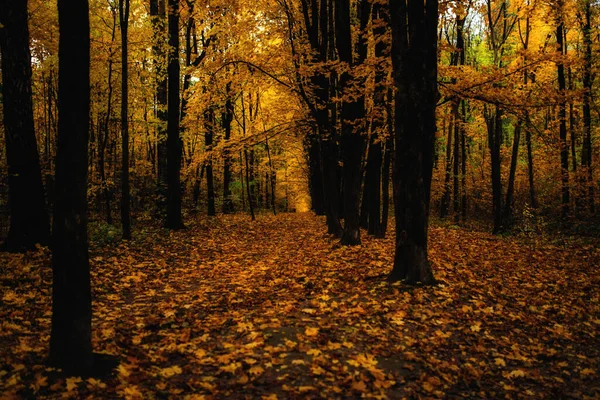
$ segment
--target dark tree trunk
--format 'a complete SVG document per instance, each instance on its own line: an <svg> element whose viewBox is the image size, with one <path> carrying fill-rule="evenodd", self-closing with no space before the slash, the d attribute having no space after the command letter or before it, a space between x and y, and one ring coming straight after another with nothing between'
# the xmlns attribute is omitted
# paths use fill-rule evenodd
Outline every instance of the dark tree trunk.
<svg viewBox="0 0 600 400"><path fill-rule="evenodd" d="M514 187L516 172L518 157L519 146L521 131L521 122L519 121L515 127L514 132L514 137L509 175L507 187L506 199L504 205L502 226L501 230L507 230L512 226L513 212L512 208L513 204Z"/></svg>
<svg viewBox="0 0 600 400"><path fill-rule="evenodd" d="M362 121L364 114L364 97L359 94L355 100L350 92L352 83L356 78L350 72L342 72L339 80L340 90L342 95L341 118L341 156L343 172L342 184L344 225L340 242L345 245L357 245L361 243L360 236L359 206L360 198L361 174L360 172L364 141L361 135ZM352 68L355 64L352 52L352 40L350 20L350 0L335 0L335 36L339 60ZM359 17L362 28L367 26L363 21L368 21L370 9L366 10L370 4L366 0L362 0L359 6ZM358 45L358 64L366 58L366 44L363 37Z"/></svg>
<svg viewBox="0 0 600 400"><path fill-rule="evenodd" d="M366 175L366 181L369 182L368 191L365 191L363 195L368 198L367 206L368 210L368 235L376 235L380 232L381 196L381 178L382 156L382 146L381 142L378 138L374 140L369 149L367 158ZM364 189L367 189L366 184Z"/></svg>
<svg viewBox="0 0 600 400"><path fill-rule="evenodd" d="M437 79L437 34L438 0L390 0L390 7L392 34L392 56L394 80L396 89L395 106L395 136L394 191L396 218L396 250L393 269L388 277L392 281L404 280L409 283L420 282L426 284L433 283L434 279L427 255L427 239L430 195L436 125Z"/></svg>
<svg viewBox="0 0 600 400"><path fill-rule="evenodd" d="M445 173L444 184L444 188L441 200L440 209L440 217L444 218L448 216L450 208L450 200L451 196L450 187L451 172L452 162L452 146L454 119L455 114L453 112L448 128L446 146Z"/></svg>
<svg viewBox="0 0 600 400"><path fill-rule="evenodd" d="M454 219L455 223L459 223L460 207L460 201L459 194L460 196L459 178L460 156L459 150L460 140L459 141L460 133L460 121L459 102L457 101L454 109L455 117L454 131L453 152L453 207Z"/></svg>
<svg viewBox="0 0 600 400"><path fill-rule="evenodd" d="M168 0L169 9L168 18L169 44L171 48L169 53L168 76L168 114L167 137L167 213L165 227L171 229L180 229L185 228L182 219L182 198L180 177L180 173L182 153L182 144L179 132L179 90L180 84L179 45L179 0Z"/></svg>
<svg viewBox="0 0 600 400"><path fill-rule="evenodd" d="M380 230L376 235L376 237L381 238L385 237L387 231L389 210L389 187L390 177L391 159L394 152L393 144L394 142L393 138L390 134L386 141L384 155L382 178L382 216ZM390 116L390 129L393 124Z"/></svg>
<svg viewBox="0 0 600 400"><path fill-rule="evenodd" d="M593 84L592 63L592 34L591 21L592 15L591 4L591 0L584 1L584 23L583 30L584 52L583 83L584 90L583 101L583 117L584 133L582 151L582 166L585 170L587 185L587 195L588 207L591 214L595 214L594 182L593 178L592 157L592 130L591 105Z"/></svg>
<svg viewBox="0 0 600 400"><path fill-rule="evenodd" d="M318 131L307 134L306 140L306 149L308 161L309 173L309 187L311 199L311 209L318 215L325 215L325 210L322 173L321 170L321 158L319 142Z"/></svg>
<svg viewBox="0 0 600 400"><path fill-rule="evenodd" d="M233 117L233 108L231 88L231 84L227 83L226 89L227 97L225 105L225 109L222 115L222 122L225 133L224 137L225 143L223 154L223 161L224 165L223 176L223 195L222 212L225 214L230 213L234 211L230 185L232 177L231 168L231 160L230 151L228 147L228 141L230 140L231 132L231 125Z"/></svg>
<svg viewBox="0 0 600 400"><path fill-rule="evenodd" d="M2 91L9 190L10 224L8 235L3 247L10 251L23 251L35 248L35 244L48 245L50 232L48 215L45 206L44 191L34 127L32 99L30 54L27 9L27 0L5 0L0 3L0 44L3 87Z"/></svg>
<svg viewBox="0 0 600 400"><path fill-rule="evenodd" d="M502 203L501 159L501 148L503 132L502 123L502 111L497 104L492 112L486 109L486 116L485 116L488 134L488 145L490 150L491 162L492 199L493 207L493 220L494 224L493 229L494 234L499 233L502 229L502 214L503 210Z"/></svg>
<svg viewBox="0 0 600 400"><path fill-rule="evenodd" d="M215 205L215 196L214 187L213 170L212 159L213 133L215 121L213 108L209 108L205 113L205 146L206 150L209 154L205 164L206 166L207 188L207 214L210 216L216 216Z"/></svg>
<svg viewBox="0 0 600 400"><path fill-rule="evenodd" d="M121 85L122 89L121 112L122 159L121 182L121 218L123 239L127 240L131 240L130 199L129 155L129 135L128 112L128 39L127 37L128 33L129 11L130 4L129 0L119 0L119 22L120 20L122 50L121 55L122 66Z"/></svg>
<svg viewBox="0 0 600 400"><path fill-rule="evenodd" d="M164 214L166 207L165 201L167 190L167 135L166 128L168 124L167 99L167 82L164 65L165 61L165 56L162 43L165 39L165 21L166 13L165 0L150 0L150 14L152 21L154 36L153 54L154 58L154 68L156 72L156 117L158 118L157 133L157 208L160 214Z"/></svg>
<svg viewBox="0 0 600 400"><path fill-rule="evenodd" d="M560 99L559 104L559 129L561 172L561 191L562 195L561 204L561 215L564 220L569 215L569 203L570 199L569 188L569 164L568 162L569 150L567 142L566 111L566 102L564 98L566 87L564 65L561 59L557 64L558 86ZM565 54L564 39L564 22L560 20L556 29L557 47L561 55Z"/></svg>
<svg viewBox="0 0 600 400"><path fill-rule="evenodd" d="M466 134L464 124L461 128L461 184L462 188L461 205L461 214L463 221L466 221L467 213L467 203L466 172L467 157ZM466 111L466 102L464 99L462 102L462 122L466 121L467 116Z"/></svg>
<svg viewBox="0 0 600 400"><path fill-rule="evenodd" d="M50 343L50 361L69 373L81 374L91 370L93 363L91 335L91 290L87 235L87 154L90 102L90 47L88 1L58 0L59 20L59 120L58 145L56 161L56 198L53 222L52 251L53 280L52 303L52 325Z"/></svg>
<svg viewBox="0 0 600 400"><path fill-rule="evenodd" d="M267 140L265 140L265 145L267 152L269 167L269 171L267 174L265 183L266 189L266 193L265 202L270 204L274 215L276 215L275 198L275 185L276 173L273 164L271 156L270 148ZM269 185L271 190L271 195L269 199L269 189L268 191Z"/></svg>

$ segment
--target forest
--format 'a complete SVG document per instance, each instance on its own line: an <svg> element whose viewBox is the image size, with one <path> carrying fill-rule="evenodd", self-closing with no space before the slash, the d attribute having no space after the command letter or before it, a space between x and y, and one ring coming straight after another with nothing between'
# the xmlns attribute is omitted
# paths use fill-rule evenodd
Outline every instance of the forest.
<svg viewBox="0 0 600 400"><path fill-rule="evenodd" d="M0 0L0 287L0 391L3 398L183 398L187 399L386 398L598 398L600 394L600 173L600 109L597 104L600 39L600 5L589 0Z"/></svg>

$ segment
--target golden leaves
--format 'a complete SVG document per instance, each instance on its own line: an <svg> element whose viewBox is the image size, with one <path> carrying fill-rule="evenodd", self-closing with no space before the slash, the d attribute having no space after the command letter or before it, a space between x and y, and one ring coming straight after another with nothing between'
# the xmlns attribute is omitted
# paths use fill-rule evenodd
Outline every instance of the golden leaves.
<svg viewBox="0 0 600 400"><path fill-rule="evenodd" d="M313 327L307 327L305 330L305 335L309 337L313 337L317 336L319 332L319 328Z"/></svg>
<svg viewBox="0 0 600 400"><path fill-rule="evenodd" d="M169 378L175 375L183 373L181 367L175 365L170 367L160 369L159 374L160 372L160 375L166 378Z"/></svg>

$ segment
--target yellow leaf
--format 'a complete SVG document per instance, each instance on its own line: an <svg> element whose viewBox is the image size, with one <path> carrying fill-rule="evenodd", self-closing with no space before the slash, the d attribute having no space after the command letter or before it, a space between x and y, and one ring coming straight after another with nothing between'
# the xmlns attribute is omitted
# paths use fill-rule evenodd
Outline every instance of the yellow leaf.
<svg viewBox="0 0 600 400"><path fill-rule="evenodd" d="M178 374L182 373L182 369L179 366L175 365L175 366L164 368L160 370L160 375L164 377L171 377Z"/></svg>
<svg viewBox="0 0 600 400"><path fill-rule="evenodd" d="M125 364L120 364L117 369L120 375L125 378L129 377L130 373L130 372Z"/></svg>
<svg viewBox="0 0 600 400"><path fill-rule="evenodd" d="M77 388L77 384L81 382L83 382L82 381L81 377L72 377L66 379L66 385L67 391L71 392L72 391Z"/></svg>
<svg viewBox="0 0 600 400"><path fill-rule="evenodd" d="M138 390L137 386L129 386L124 389L125 398L128 400L141 399L143 398L142 393Z"/></svg>
<svg viewBox="0 0 600 400"><path fill-rule="evenodd" d="M474 332L479 332L481 329L481 322L478 322L470 326L470 330Z"/></svg>
<svg viewBox="0 0 600 400"><path fill-rule="evenodd" d="M239 362L234 362L226 366L220 367L220 370L231 373L235 373L235 371L241 367L241 363Z"/></svg>
<svg viewBox="0 0 600 400"><path fill-rule="evenodd" d="M301 393L309 391L316 390L316 388L312 386L302 386L298 387L298 389Z"/></svg>
<svg viewBox="0 0 600 400"><path fill-rule="evenodd" d="M511 371L508 375L509 378L514 378L523 377L525 376L525 372L522 370L519 369Z"/></svg>
<svg viewBox="0 0 600 400"><path fill-rule="evenodd" d="M305 331L305 335L311 337L317 336L319 331L319 328L311 327L307 327Z"/></svg>
<svg viewBox="0 0 600 400"><path fill-rule="evenodd" d="M249 380L249 378L245 373L238 378L236 382L240 384L246 384Z"/></svg>
<svg viewBox="0 0 600 400"><path fill-rule="evenodd" d="M504 367L506 366L506 363L504 359L500 358L496 358L495 360L495 364L499 366Z"/></svg>
<svg viewBox="0 0 600 400"><path fill-rule="evenodd" d="M255 375L260 375L264 373L264 369L259 365L253 365L249 370L250 374Z"/></svg>
<svg viewBox="0 0 600 400"><path fill-rule="evenodd" d="M326 372L325 371L325 370L319 366L312 366L311 368L311 372L315 375L321 375Z"/></svg>
<svg viewBox="0 0 600 400"><path fill-rule="evenodd" d="M589 368L584 368L580 373L581 375L586 376L591 375L595 375L595 371Z"/></svg>
<svg viewBox="0 0 600 400"><path fill-rule="evenodd" d="M367 390L366 384L362 381L353 381L351 387L353 389L362 392L366 392Z"/></svg>
<svg viewBox="0 0 600 400"><path fill-rule="evenodd" d="M261 400L278 400L278 398L276 394L270 394L267 396L263 396L262 395Z"/></svg>

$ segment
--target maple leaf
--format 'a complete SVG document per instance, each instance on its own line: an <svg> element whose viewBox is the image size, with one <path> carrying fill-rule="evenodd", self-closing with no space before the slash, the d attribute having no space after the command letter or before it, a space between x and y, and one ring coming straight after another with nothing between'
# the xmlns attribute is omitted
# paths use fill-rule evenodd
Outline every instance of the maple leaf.
<svg viewBox="0 0 600 400"><path fill-rule="evenodd" d="M237 369L241 368L241 363L239 362L234 362L230 364L225 366L221 366L219 369L223 371L228 372L234 374Z"/></svg>
<svg viewBox="0 0 600 400"><path fill-rule="evenodd" d="M305 335L310 337L314 337L318 335L319 331L319 328L313 327L307 327L305 331Z"/></svg>
<svg viewBox="0 0 600 400"><path fill-rule="evenodd" d="M123 389L123 393L125 398L128 400L134 400L143 399L143 396L139 389L136 385L131 385L133 386L128 386Z"/></svg>
<svg viewBox="0 0 600 400"><path fill-rule="evenodd" d="M161 369L160 371L160 375L164 377L171 377L175 375L183 373L182 372L182 370L179 366L175 365L174 366Z"/></svg>
<svg viewBox="0 0 600 400"><path fill-rule="evenodd" d="M504 367L506 366L506 363L504 359L500 358L495 358L495 364L499 366Z"/></svg>
<svg viewBox="0 0 600 400"><path fill-rule="evenodd" d="M253 365L249 370L250 374L255 375L260 375L264 373L264 369L259 365Z"/></svg>
<svg viewBox="0 0 600 400"><path fill-rule="evenodd" d="M351 385L351 388L358 391L363 392L367 392L367 387L364 381L360 380L361 381L353 381Z"/></svg>
<svg viewBox="0 0 600 400"><path fill-rule="evenodd" d="M78 383L80 383L83 381L81 377L71 377L66 379L66 388L68 392L70 392L74 390L78 387Z"/></svg>
<svg viewBox="0 0 600 400"><path fill-rule="evenodd" d="M479 332L481 329L481 322L477 322L470 326L470 330L474 332Z"/></svg>

